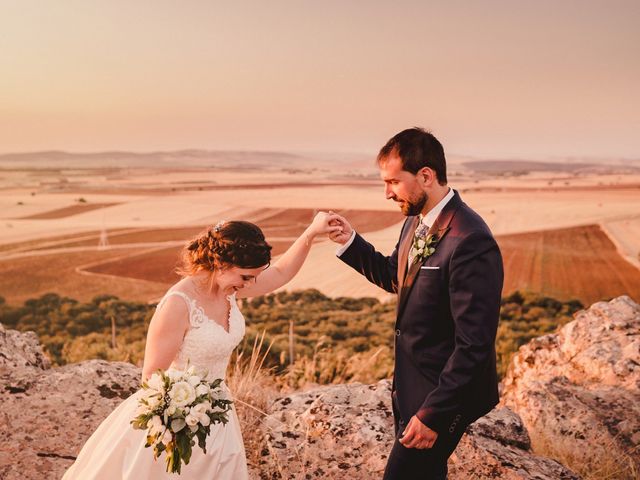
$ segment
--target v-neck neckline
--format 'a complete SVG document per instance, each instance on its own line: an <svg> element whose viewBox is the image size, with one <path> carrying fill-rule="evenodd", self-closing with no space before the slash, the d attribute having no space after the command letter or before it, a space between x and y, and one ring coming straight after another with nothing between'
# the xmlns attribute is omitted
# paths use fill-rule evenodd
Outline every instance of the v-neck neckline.
<svg viewBox="0 0 640 480"><path fill-rule="evenodd" d="M194 307L198 309L201 313L203 317L217 326L228 335L232 334L231 333L231 326L233 303L232 295L225 296L228 303L229 308L227 318L227 325L228 329L226 328L213 318L209 317L203 308L195 298L191 299L194 303Z"/></svg>

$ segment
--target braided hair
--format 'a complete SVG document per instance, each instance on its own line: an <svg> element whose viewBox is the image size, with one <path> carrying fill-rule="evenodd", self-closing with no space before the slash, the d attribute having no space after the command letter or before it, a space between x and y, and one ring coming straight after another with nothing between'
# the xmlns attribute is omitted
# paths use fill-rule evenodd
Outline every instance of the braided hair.
<svg viewBox="0 0 640 480"><path fill-rule="evenodd" d="M263 232L254 224L244 221L226 221L210 227L186 244L181 253L181 265L176 269L177 273L183 276L188 276L204 270L212 272L230 267L235 267L251 269L268 265L271 259L271 246L266 242Z"/></svg>

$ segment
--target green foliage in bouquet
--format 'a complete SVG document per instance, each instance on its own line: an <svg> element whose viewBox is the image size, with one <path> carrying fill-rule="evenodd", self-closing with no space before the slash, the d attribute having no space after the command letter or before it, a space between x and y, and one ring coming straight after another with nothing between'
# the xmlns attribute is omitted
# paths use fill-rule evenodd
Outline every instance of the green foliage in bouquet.
<svg viewBox="0 0 640 480"><path fill-rule="evenodd" d="M210 382L205 379L206 373L199 374L192 365L183 371L169 370L165 372L159 370L143 383L138 410L131 422L134 429L147 430L147 434L145 447L153 447L154 460L159 458L162 453L166 454L167 472L181 474L182 463L188 464L197 439L198 446L206 453L206 440L212 425L219 423L224 424L228 423L228 413L233 402L229 399L221 385L221 378Z"/></svg>

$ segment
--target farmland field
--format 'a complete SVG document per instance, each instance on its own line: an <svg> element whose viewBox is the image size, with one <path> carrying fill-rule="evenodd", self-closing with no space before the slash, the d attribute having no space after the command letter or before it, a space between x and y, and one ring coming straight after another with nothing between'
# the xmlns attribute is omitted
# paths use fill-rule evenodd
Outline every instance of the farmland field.
<svg viewBox="0 0 640 480"><path fill-rule="evenodd" d="M55 292L85 301L100 293L110 293L128 300L150 301L162 295L166 289L179 278L174 271L179 259L179 254L184 242L205 229L207 225L196 225L187 227L139 229L121 229L108 232L109 249L97 249L100 232L96 231L42 239L24 244L5 245L4 258L0 257L0 294L10 303L20 302L48 292ZM264 229L265 235L273 247L272 256L279 256L302 233L315 214L314 209L272 209L264 208L255 210L248 216ZM362 232L395 224L403 218L398 212L345 210Z"/></svg>
<svg viewBox="0 0 640 480"><path fill-rule="evenodd" d="M505 294L518 290L537 292L560 299L578 298L586 304L626 294L640 302L640 271L621 257L612 242L598 225L589 225L582 227L578 227L500 236L497 239L502 252L505 268Z"/></svg>
<svg viewBox="0 0 640 480"><path fill-rule="evenodd" d="M174 272L174 268L178 265L181 247L171 247L144 251L142 253L130 255L126 257L113 260L109 260L81 269L84 271L95 273L159 282L169 285L179 280L180 277ZM271 242L273 249L271 254L276 255L283 253L290 244L290 242Z"/></svg>
<svg viewBox="0 0 640 480"><path fill-rule="evenodd" d="M390 254L396 243L403 218L394 202L385 199L382 185L375 171L353 169L350 174L310 166L294 171L272 165L266 169L238 168L83 168L68 166L57 169L0 169L0 295L13 305L51 291L87 301L96 294L111 293L128 300L156 300L177 277L172 273L184 242L218 220L244 219L260 225L278 256L300 234L318 210L333 209L346 217L355 229L384 254ZM505 295L518 288L565 299L576 298L588 303L626 293L638 301L639 291L640 174L616 174L614 168L611 173L534 172L517 176L461 171L452 175L452 186L458 190L463 200L483 217L498 239L505 261ZM336 244L318 240L299 274L284 289L316 288L330 296L373 296L386 301L394 297L369 283L362 276L335 259ZM97 248L104 231L108 240L107 248Z"/></svg>
<svg viewBox="0 0 640 480"><path fill-rule="evenodd" d="M117 203L96 203L94 204L80 204L53 210L23 217L20 219L27 220L39 220L41 219L46 220L63 218L94 210L117 205Z"/></svg>

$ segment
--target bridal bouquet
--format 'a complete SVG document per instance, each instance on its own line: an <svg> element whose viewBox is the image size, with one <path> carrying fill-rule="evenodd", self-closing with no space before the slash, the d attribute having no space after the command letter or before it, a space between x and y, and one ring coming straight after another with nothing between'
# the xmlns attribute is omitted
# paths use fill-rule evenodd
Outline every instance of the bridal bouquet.
<svg viewBox="0 0 640 480"><path fill-rule="evenodd" d="M159 370L141 385L143 390L135 417L131 422L134 429L147 430L147 439L145 447L153 447L155 460L166 451L167 472L180 474L182 462L189 464L196 436L199 447L206 453L206 440L212 424L219 423L226 424L232 401L228 399L221 387L221 378L209 383L192 366L183 371L169 370L165 372Z"/></svg>

